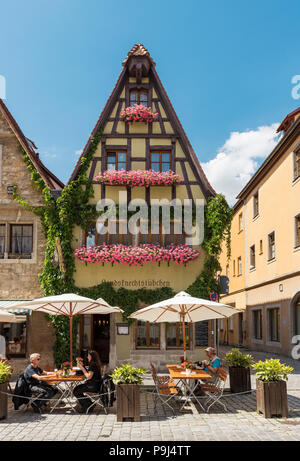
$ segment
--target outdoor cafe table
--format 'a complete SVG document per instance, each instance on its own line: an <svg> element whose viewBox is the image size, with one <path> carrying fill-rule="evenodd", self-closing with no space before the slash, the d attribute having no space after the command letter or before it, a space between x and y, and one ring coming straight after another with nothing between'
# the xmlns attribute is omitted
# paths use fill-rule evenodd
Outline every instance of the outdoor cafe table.
<svg viewBox="0 0 300 461"><path fill-rule="evenodd" d="M204 408L195 395L194 392L198 384L198 380L208 380L212 378L211 375L203 370L196 369L192 369L190 374L186 374L183 368L179 365L166 365L172 378L178 381L178 383L182 382L184 389L184 394L185 400L191 400L192 396L197 401L201 408L205 411ZM186 396L189 392L189 397Z"/></svg>
<svg viewBox="0 0 300 461"><path fill-rule="evenodd" d="M61 392L61 396L57 400L55 404L51 409L50 413L52 413L54 409L58 406L60 402L64 399L69 403L73 411L76 412L72 404L73 392L74 388L83 381L86 379L83 375L74 375L64 376L53 372L53 374L43 377L43 381L51 385L56 384Z"/></svg>

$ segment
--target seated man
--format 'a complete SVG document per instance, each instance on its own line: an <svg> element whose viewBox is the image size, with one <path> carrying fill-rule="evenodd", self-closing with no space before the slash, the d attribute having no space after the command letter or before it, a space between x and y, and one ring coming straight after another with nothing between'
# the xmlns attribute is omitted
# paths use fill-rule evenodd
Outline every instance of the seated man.
<svg viewBox="0 0 300 461"><path fill-rule="evenodd" d="M201 384L203 384L208 383L206 382L213 383L216 379L216 374L221 365L221 361L217 355L216 354L216 349L212 347L208 347L205 351L208 358L208 360L204 360L201 362L196 362L196 364L202 368L206 372L210 374L212 378L213 379L205 380L201 380L196 384L200 384L200 385L197 389L196 394L200 396L205 395L202 391L201 389Z"/></svg>
<svg viewBox="0 0 300 461"><path fill-rule="evenodd" d="M39 367L40 361L40 354L34 353L30 355L30 363L26 369L24 373L24 378L26 382L29 386L30 392L35 392L42 393L41 398L42 400L37 400L31 404L35 413L41 413L41 405L46 404L46 400L50 399L56 394L57 390L52 386L46 383L47 382L43 383L43 375L48 375L49 373L45 372Z"/></svg>
<svg viewBox="0 0 300 461"><path fill-rule="evenodd" d="M221 361L218 356L217 358L216 351L217 350L213 348L213 347L208 347L205 351L208 358L208 360L206 360L202 361L202 366L204 369L204 371L212 375L214 378L216 374L221 365Z"/></svg>

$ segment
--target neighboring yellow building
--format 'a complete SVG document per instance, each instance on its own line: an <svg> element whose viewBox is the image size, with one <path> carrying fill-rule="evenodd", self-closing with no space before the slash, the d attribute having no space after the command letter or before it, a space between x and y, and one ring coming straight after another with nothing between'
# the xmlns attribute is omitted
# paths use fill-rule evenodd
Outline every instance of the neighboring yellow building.
<svg viewBox="0 0 300 461"><path fill-rule="evenodd" d="M256 173L238 195L232 226L232 255L229 265L230 290L228 295L222 295L222 302L231 303L244 310L243 321L238 322L235 318L233 332L220 332L221 340L233 345L243 344L253 349L290 355L293 346L292 339L295 335L300 335L300 108L287 116L278 129L283 135L274 149ZM221 258L222 274L226 274L227 263L224 252ZM239 341L239 324L246 332L246 341ZM241 255L241 276L239 272L237 260ZM241 214L243 218L243 229L238 228Z"/></svg>
<svg viewBox="0 0 300 461"><path fill-rule="evenodd" d="M149 53L141 44L136 44L132 49L123 63L123 69L115 86L92 132L92 136L102 129L103 135L92 160L88 175L94 185L94 196L89 203L96 205L100 199L111 199L119 205L123 200L128 203L134 199L144 199L148 205L154 199L169 199L191 200L202 199L204 204L215 193L207 180L155 69L155 64ZM85 315L82 320L80 338L82 347L92 347L99 351L102 360L112 366L125 360L145 366L152 360L158 365L179 359L182 354L182 332L180 324L151 324L143 322L137 322L129 328L129 334L123 334L127 328L120 315L111 314L107 316ZM155 263L148 263L141 267L124 265L99 264L76 262L75 284L80 288L87 288L106 282L112 282L114 288L124 288L128 289L169 287L178 292L185 289L193 283L203 268L204 255L202 252L200 260L192 262L188 265L163 262L159 265ZM96 223L84 231L79 227L75 228L73 247L107 244L123 244L136 246L143 243L159 243L162 247L171 244L179 245L185 242L185 233L177 234L172 229L170 235L164 236L161 230L156 237L152 234L132 236L128 235L111 235L105 238L98 233ZM158 172L174 171L183 180L180 184L164 186L139 187L135 188L98 183L95 179L98 174L107 170L118 171L123 170L154 170ZM126 123L120 120L121 111L135 104L143 105L158 113L158 118L151 123ZM190 352L189 357L199 360L203 355L203 335L198 324L187 326L188 345ZM80 158L69 181L75 179L80 171L81 160ZM128 223L116 217L119 234L122 225L126 227ZM208 344L213 340L207 330L204 335ZM81 156L84 157L89 147L89 140ZM125 198L118 197L120 190L125 194Z"/></svg>

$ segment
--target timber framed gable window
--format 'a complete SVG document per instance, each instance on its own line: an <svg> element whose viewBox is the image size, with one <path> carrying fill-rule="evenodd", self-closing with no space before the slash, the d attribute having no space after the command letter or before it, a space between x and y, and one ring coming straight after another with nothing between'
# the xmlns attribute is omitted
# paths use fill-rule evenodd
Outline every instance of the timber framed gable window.
<svg viewBox="0 0 300 461"><path fill-rule="evenodd" d="M254 194L253 199L253 219L257 217L259 214L259 195L258 191Z"/></svg>
<svg viewBox="0 0 300 461"><path fill-rule="evenodd" d="M144 89L136 90L138 89L134 89L130 91L129 96L129 104L130 106L134 106L135 104L140 105L144 105L142 106L148 107L148 91Z"/></svg>
<svg viewBox="0 0 300 461"><path fill-rule="evenodd" d="M300 214L295 217L295 248L296 248L300 247Z"/></svg>
<svg viewBox="0 0 300 461"><path fill-rule="evenodd" d="M6 232L6 225L4 224L0 224L0 259L3 259L4 257L5 250Z"/></svg>
<svg viewBox="0 0 300 461"><path fill-rule="evenodd" d="M274 231L269 234L268 235L268 261L271 261L275 259L276 254L275 237L275 233Z"/></svg>
<svg viewBox="0 0 300 461"><path fill-rule="evenodd" d="M126 162L127 152L123 150L117 150L113 151L108 151L107 153L106 164L106 168L108 171L112 171L117 170L115 171L122 170L126 170Z"/></svg>
<svg viewBox="0 0 300 461"><path fill-rule="evenodd" d="M156 349L160 349L160 324L140 321L136 321L135 331L136 333L136 349L143 349L147 348Z"/></svg>
<svg viewBox="0 0 300 461"><path fill-rule="evenodd" d="M166 323L166 348L169 349L175 349L181 348L183 347L183 343L182 324L179 322L175 323ZM185 324L185 328L186 348L189 349L190 347L190 324L186 325Z"/></svg>
<svg viewBox="0 0 300 461"><path fill-rule="evenodd" d="M294 180L297 180L299 177L300 179L300 145L299 143L294 151Z"/></svg>
<svg viewBox="0 0 300 461"><path fill-rule="evenodd" d="M10 224L10 258L19 257L27 259L31 257L33 250L33 224Z"/></svg>
<svg viewBox="0 0 300 461"><path fill-rule="evenodd" d="M158 244L163 247L173 244L176 245L184 245L186 240L186 235L182 227L181 221L171 220L169 229L164 229L161 222L157 223L156 229L152 232L150 222L149 224L147 233L138 232L135 234L129 232L127 220L111 219L102 224L99 220L97 224L90 225L86 230L84 236L84 244L86 248L104 244L105 243L109 245L114 244L132 245L147 244Z"/></svg>
<svg viewBox="0 0 300 461"><path fill-rule="evenodd" d="M151 170L153 170L157 172L167 172L172 169L171 168L171 152L167 150L163 150L159 151L158 150L154 150L150 152L151 168Z"/></svg>

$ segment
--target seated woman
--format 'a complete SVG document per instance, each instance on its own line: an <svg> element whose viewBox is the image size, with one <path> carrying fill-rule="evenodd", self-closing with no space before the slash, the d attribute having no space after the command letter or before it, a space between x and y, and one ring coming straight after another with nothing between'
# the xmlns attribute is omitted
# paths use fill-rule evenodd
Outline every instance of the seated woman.
<svg viewBox="0 0 300 461"><path fill-rule="evenodd" d="M87 410L92 403L91 399L87 396L84 395L84 392L91 392L95 393L99 392L100 388L101 380L101 362L98 353L92 349L88 353L88 363L89 361L88 372L83 365L79 364L79 367L88 381L75 387L73 394L77 398L81 408L79 410L80 413L86 413ZM89 410L92 411L93 407Z"/></svg>

